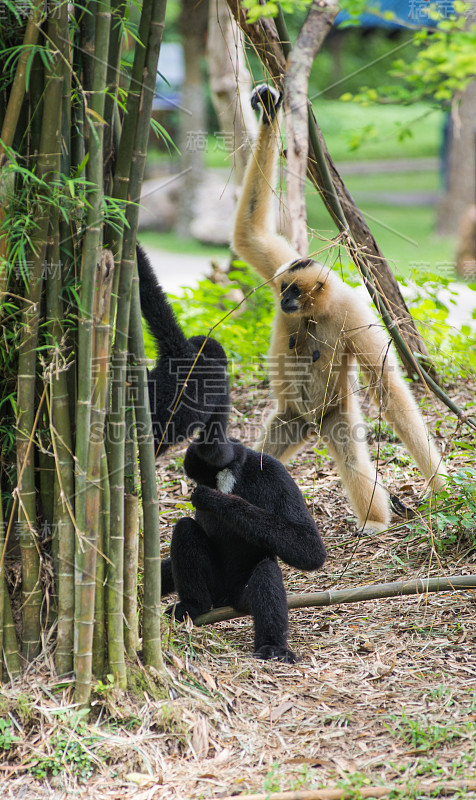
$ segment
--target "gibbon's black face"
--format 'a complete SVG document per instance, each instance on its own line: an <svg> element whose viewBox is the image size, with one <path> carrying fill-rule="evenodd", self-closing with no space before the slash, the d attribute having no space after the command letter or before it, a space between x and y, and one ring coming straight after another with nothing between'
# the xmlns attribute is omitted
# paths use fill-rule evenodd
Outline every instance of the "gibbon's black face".
<svg viewBox="0 0 476 800"><path fill-rule="evenodd" d="M312 314L316 292L322 288L323 266L309 258L295 261L286 271L281 274L282 280L280 288L281 310L287 314Z"/></svg>
<svg viewBox="0 0 476 800"><path fill-rule="evenodd" d="M301 311L300 306L299 299L301 295L301 291L298 285L294 282L290 284L283 281L281 285L281 308L283 312L290 314Z"/></svg>

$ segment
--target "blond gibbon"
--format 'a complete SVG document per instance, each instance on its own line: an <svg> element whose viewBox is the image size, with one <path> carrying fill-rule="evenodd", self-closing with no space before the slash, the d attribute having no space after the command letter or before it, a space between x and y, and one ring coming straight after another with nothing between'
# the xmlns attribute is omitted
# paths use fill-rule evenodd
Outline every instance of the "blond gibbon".
<svg viewBox="0 0 476 800"><path fill-rule="evenodd" d="M234 251L268 281L276 296L277 306L270 352L270 381L276 404L255 447L286 463L316 433L323 439L336 463L350 501L364 530L378 532L387 528L390 521L390 506L388 494L379 483L375 469L372 465L366 439L366 431L357 397L358 386L357 365L384 416L404 443L433 490L441 489L446 472L440 456L428 433L416 403L399 370L395 355L380 322L360 297L329 268L310 258L301 258L288 241L276 231L274 198L279 150L279 131L278 110L281 99L273 88L262 85L252 95L252 107L262 109L259 133L247 170L237 213L232 244Z"/></svg>

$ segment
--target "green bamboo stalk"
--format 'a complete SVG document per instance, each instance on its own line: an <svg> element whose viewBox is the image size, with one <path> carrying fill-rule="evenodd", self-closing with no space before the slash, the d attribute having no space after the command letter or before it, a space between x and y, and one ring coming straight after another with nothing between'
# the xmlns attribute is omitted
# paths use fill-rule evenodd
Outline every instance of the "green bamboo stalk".
<svg viewBox="0 0 476 800"><path fill-rule="evenodd" d="M127 3L123 0L111 0L111 24L108 59L107 83L108 89L105 101L105 118L108 123L104 136L105 191L106 195L112 191L112 174L114 155L114 143L116 136L115 126L120 122L120 117L115 115L115 111L118 107L117 101L120 73L120 66L123 32L123 19L126 11ZM106 242L110 237L106 235Z"/></svg>
<svg viewBox="0 0 476 800"><path fill-rule="evenodd" d="M79 167L83 162L85 155L85 130L84 103L78 97L74 101L71 97L71 142L70 147L71 153L70 157L72 167ZM79 34L77 32L73 50L72 75L80 75L82 71L82 55L79 40ZM75 12L78 13L78 8Z"/></svg>
<svg viewBox="0 0 476 800"><path fill-rule="evenodd" d="M139 504L137 488L138 478L137 451L137 442L134 415L132 391L132 382L130 379L126 388L126 429L125 452L125 483L124 506L124 641L127 654L130 658L134 658L137 654L139 640L137 594L138 553L139 541Z"/></svg>
<svg viewBox="0 0 476 800"><path fill-rule="evenodd" d="M40 25L44 12L44 0L33 0L23 39L22 51L18 60L15 76L10 92L9 98L0 134L0 164L6 148L12 146L26 89L27 67L31 54L32 49L37 43L40 30Z"/></svg>
<svg viewBox="0 0 476 800"><path fill-rule="evenodd" d="M105 50L97 50L96 44L98 13L102 12L102 0L87 0L81 3L79 11L79 48L81 53L82 77L82 87L87 93L96 91L94 90L95 71L97 75L97 59L103 59L108 50L107 46ZM86 134L88 138L88 131Z"/></svg>
<svg viewBox="0 0 476 800"><path fill-rule="evenodd" d="M106 577L106 555L108 547L110 507L110 492L108 466L106 449L104 443L101 452L101 503L100 522L98 538L96 572L95 615L95 620L93 638L93 652L92 671L97 678L101 678L105 673L106 651L105 641L106 637L105 581Z"/></svg>
<svg viewBox="0 0 476 800"><path fill-rule="evenodd" d="M36 0L30 12L23 40L23 48L18 62L16 71L2 123L0 137L0 165L3 161L5 150L12 146L22 107L26 89L26 78L28 61L31 56L32 49L37 43L44 6L43 0ZM8 243L7 236L3 234L0 238L0 301L7 288L8 272ZM5 217L5 209L0 204L0 225ZM0 185L2 181L2 170L0 166ZM2 306L0 302L0 318L2 313Z"/></svg>
<svg viewBox="0 0 476 800"><path fill-rule="evenodd" d="M19 502L18 519L22 557L23 621L22 647L26 658L30 660L38 654L40 646L40 619L41 601L39 545L35 528L36 514L36 497L33 452L30 442L33 432L35 409L36 354L40 311L40 304L49 220L49 208L43 196L38 204L36 227L32 237L32 262L28 294L25 302L22 320L22 332L19 353L17 397L17 471L22 477L17 488ZM56 50L46 73L40 151L38 159L38 175L47 182L58 175L58 132L61 128L61 118L62 74L63 62Z"/></svg>
<svg viewBox="0 0 476 800"><path fill-rule="evenodd" d="M108 593L109 665L111 670L122 676L125 684L123 616L124 593L124 481L125 391L132 278L135 264L135 241L137 221L137 210L130 204L127 209L127 217L130 227L125 228L122 245L116 233L113 244L113 250L120 264L113 364L114 372L109 420L109 467L113 480L111 484L111 530L108 573ZM138 146L141 151L147 146L152 101L158 57L155 18L157 0L144 0L139 28L139 37L145 46L136 45L133 69L125 119L123 124L115 174L114 193L116 198L125 199L128 193L134 203L139 196L143 177L143 164L140 159L133 158ZM151 78L149 71L153 67L153 92L149 99ZM141 114L137 113L141 102ZM139 90L142 84L142 96Z"/></svg>
<svg viewBox="0 0 476 800"><path fill-rule="evenodd" d="M416 579L363 586L337 590L328 590L315 593L288 595L287 600L288 609L294 609L316 607L324 607L346 603L363 602L369 600L434 593L476 589L476 575L471 575L458 576L438 577L423 579ZM199 626L240 617L248 615L228 606L219 609L215 609L196 618L194 625Z"/></svg>
<svg viewBox="0 0 476 800"><path fill-rule="evenodd" d="M159 512L155 474L155 455L148 397L145 355L142 335L138 280L135 274L133 283L130 324L140 390L141 398L136 405L136 419L140 433L138 437L144 517L144 601L143 624L143 651L145 663L159 669L163 668L160 634L160 559ZM130 197L134 203L127 207L127 217L129 224L124 236L122 264L135 261L135 234L138 218L138 206L144 171L157 67L165 20L166 0L154 0L149 37L147 47L141 103L141 111L131 166Z"/></svg>
<svg viewBox="0 0 476 800"><path fill-rule="evenodd" d="M97 4L94 50L99 56L94 62L91 94L86 114L89 126L87 176L92 188L88 197L87 227L83 242L80 303L78 322L78 384L76 428L75 492L76 542L75 564L78 575L75 603L75 644L78 640L81 622L80 615L84 602L80 597L83 586L83 577L90 581L91 575L83 576L83 565L84 549L88 546L86 532L87 525L86 514L87 478L91 418L93 349L93 316L96 268L101 256L103 181L103 150L104 108L106 84L107 62L100 55L108 52L110 21L110 0L100 0ZM98 519L96 519L96 532L93 538L97 538Z"/></svg>
<svg viewBox="0 0 476 800"><path fill-rule="evenodd" d="M0 493L0 683L3 679L3 662L5 665L6 671L11 679L17 677L21 671L21 661L13 618L5 573L5 563L7 539L5 528L6 524L3 517L3 506ZM12 527L10 521L9 529Z"/></svg>
<svg viewBox="0 0 476 800"><path fill-rule="evenodd" d="M3 588L4 596L4 615L3 638L3 651L5 666L11 680L19 676L21 672L21 659L11 606L7 585L5 581Z"/></svg>
<svg viewBox="0 0 476 800"><path fill-rule="evenodd" d="M135 407L139 456L144 527L144 592L142 630L143 638L143 656L145 664L150 665L159 670L163 669L160 632L160 604L161 600L160 559L160 519L155 468L155 450L150 411L140 303L138 277L133 279L130 327L130 340L131 364L134 368Z"/></svg>
<svg viewBox="0 0 476 800"><path fill-rule="evenodd" d="M63 312L61 301L62 278L60 260L59 226L53 224L56 234L51 250L50 269L47 278L47 317L50 321L51 348L50 395L50 424L55 464L54 505L53 520L53 548L55 563L58 623L55 662L58 675L70 673L73 669L74 603L74 554L75 546L74 511L74 472L73 451L67 379L68 366L64 361L62 354L64 345ZM53 218L57 224L57 213L53 213Z"/></svg>
<svg viewBox="0 0 476 800"><path fill-rule="evenodd" d="M102 498L101 469L104 471L102 455L104 444L104 435L108 381L110 322L110 300L113 280L114 264L111 251L103 251L100 263L97 268L97 280L94 311L94 345L95 383L93 387L91 421L86 478L87 486L85 497L85 518L84 551L81 563L80 577L79 608L75 609L77 634L76 643L76 669L75 702L85 708L89 703L91 689L96 588L96 570L99 539Z"/></svg>
<svg viewBox="0 0 476 800"><path fill-rule="evenodd" d="M5 525L3 515L3 504L0 490L0 683L2 682L3 672L3 660L2 656L3 652L4 628L5 586L6 588L5 573L5 551L6 547L5 532Z"/></svg>

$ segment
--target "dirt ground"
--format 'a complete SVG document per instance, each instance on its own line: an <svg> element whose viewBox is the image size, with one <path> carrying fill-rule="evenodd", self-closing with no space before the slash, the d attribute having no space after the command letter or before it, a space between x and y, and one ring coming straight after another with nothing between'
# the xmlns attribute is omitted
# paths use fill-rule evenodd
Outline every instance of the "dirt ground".
<svg viewBox="0 0 476 800"><path fill-rule="evenodd" d="M250 618L235 619L205 627L165 626L166 685L142 670L145 692L121 694L111 686L99 688L90 722L66 727L71 685L50 681L48 660L33 667L18 686L0 693L0 700L14 718L18 741L0 753L0 779L4 797L18 799L79 797L141 800L228 797L241 794L288 792L296 800L304 790L340 788L342 797L382 796L371 788L387 787L387 797L422 798L447 794L476 798L476 661L475 592L466 590L290 611L290 645L303 659L295 665L256 661L252 655L253 630ZM328 549L328 561L321 572L308 574L283 566L287 591L300 593L440 575L476 574L475 528L455 532L451 524L438 531L434 517L405 524L396 516L388 533L360 536L332 463L310 445L289 467L309 503ZM401 444L385 434L379 450L380 474L385 485L408 505L416 506L425 486ZM166 555L173 526L190 494L191 483L185 480L180 464L185 448L175 447L160 462L163 550ZM472 434L431 398L426 406L452 474L475 463ZM244 441L250 442L268 406L263 386L252 393L234 388L233 429ZM474 402L474 385L449 390L458 404ZM68 730L68 748L58 749L58 730ZM456 788L471 780L470 788Z"/></svg>

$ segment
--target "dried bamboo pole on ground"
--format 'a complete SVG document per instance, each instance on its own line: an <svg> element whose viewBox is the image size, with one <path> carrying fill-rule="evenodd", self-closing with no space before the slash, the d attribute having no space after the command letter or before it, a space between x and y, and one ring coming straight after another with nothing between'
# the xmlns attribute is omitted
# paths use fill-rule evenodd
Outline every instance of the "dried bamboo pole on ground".
<svg viewBox="0 0 476 800"><path fill-rule="evenodd" d="M355 800L355 798L376 798L385 797L393 793L399 793L406 787L402 784L393 784L382 786L364 786L344 788L327 788L311 790L296 790L270 793L246 794L235 795L222 798L222 800L269 800L270 796L274 800ZM476 780L472 779L461 780L435 781L410 784L412 792L416 790L421 794L431 794L431 796L449 796L463 792L476 790Z"/></svg>
<svg viewBox="0 0 476 800"><path fill-rule="evenodd" d="M476 575L465 575L408 580L363 586L346 589L321 591L316 593L288 595L287 600L288 609L292 609L316 607L325 607L342 603L352 603L385 598L453 591L468 589L476 589ZM194 624L198 626L240 617L248 615L229 606L212 610L196 618Z"/></svg>
<svg viewBox="0 0 476 800"><path fill-rule="evenodd" d="M93 355L95 367L95 383L92 396L91 431L88 450L87 473L87 488L85 496L85 518L86 528L80 578L79 606L76 610L77 639L76 644L76 669L75 702L83 707L88 706L91 688L96 584L96 569L102 499L101 470L107 397L107 388L109 360L109 317L114 268L114 262L110 251L103 251L101 260L97 268L97 278L94 313L94 346Z"/></svg>

